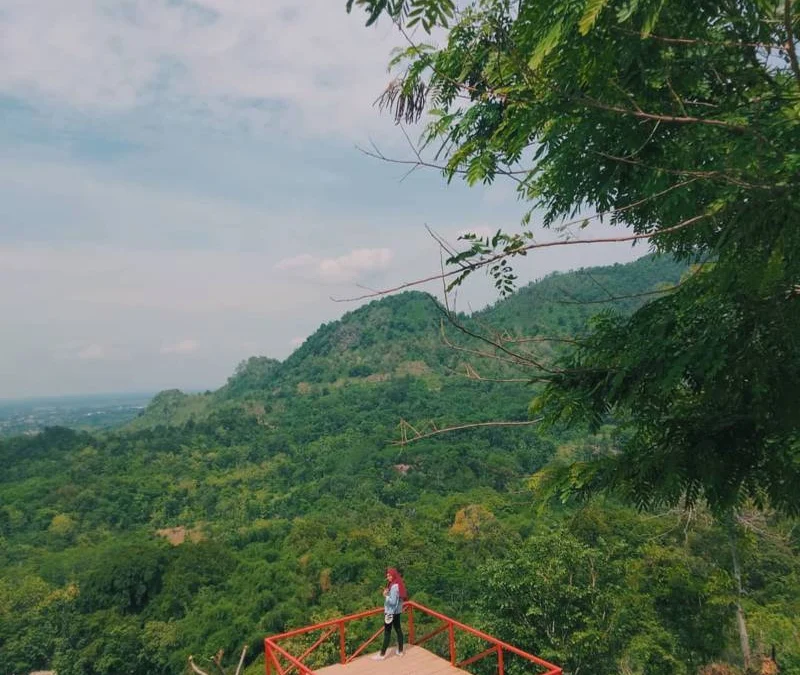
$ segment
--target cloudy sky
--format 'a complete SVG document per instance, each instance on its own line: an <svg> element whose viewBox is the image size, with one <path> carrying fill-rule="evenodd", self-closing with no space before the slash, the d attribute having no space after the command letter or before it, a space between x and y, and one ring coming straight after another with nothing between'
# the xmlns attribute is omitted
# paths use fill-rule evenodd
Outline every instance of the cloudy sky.
<svg viewBox="0 0 800 675"><path fill-rule="evenodd" d="M391 48L401 41L389 25L365 29L361 15L348 16L340 0L0 0L0 398L99 392L153 391L168 387L200 389L219 387L241 359L258 353L282 359L320 325L358 306L330 300L359 294L362 286L384 288L438 270L439 254L424 225L453 240L461 231L515 226L524 210L509 184L477 189L445 185L439 174L418 172L402 181L403 169L368 157L358 150L373 142L393 156L408 154L403 135L371 105L390 78L385 68ZM529 280L553 270L634 258L645 251L611 246L552 250L527 260L522 276ZM462 310L494 300L490 284L481 279L461 295Z"/></svg>

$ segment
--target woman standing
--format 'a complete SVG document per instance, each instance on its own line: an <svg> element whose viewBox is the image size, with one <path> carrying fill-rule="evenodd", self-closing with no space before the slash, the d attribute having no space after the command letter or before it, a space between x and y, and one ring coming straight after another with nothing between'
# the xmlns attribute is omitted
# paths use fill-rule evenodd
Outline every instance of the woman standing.
<svg viewBox="0 0 800 675"><path fill-rule="evenodd" d="M394 627L397 637L398 644L396 652L397 656L403 656L404 639L401 626L402 602L407 599L407 592L402 577L395 568L388 568L386 574L387 584L383 591L384 599L384 635L382 648L379 654L373 655L372 660L382 660L386 658L386 652L390 643L392 627Z"/></svg>

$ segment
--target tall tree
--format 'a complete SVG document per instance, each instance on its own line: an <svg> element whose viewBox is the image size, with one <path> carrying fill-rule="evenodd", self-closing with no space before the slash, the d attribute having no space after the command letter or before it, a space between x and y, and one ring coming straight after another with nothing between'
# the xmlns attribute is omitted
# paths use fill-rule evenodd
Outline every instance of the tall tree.
<svg viewBox="0 0 800 675"><path fill-rule="evenodd" d="M411 162L442 167L448 180L461 175L470 185L504 176L516 182L520 196L532 204L522 230L537 208L546 227L585 214L627 229L618 240L647 239L655 251L702 264L672 292L625 318L607 312L597 320L591 337L553 368L530 364L549 385L534 404L552 422L599 424L610 412L627 428L622 452L569 471L573 485L620 488L641 504L705 498L721 514L748 498L789 511L797 510L796 490L800 487L800 417L796 412L800 382L800 74L797 37L800 25L797 0L698 0L471 0L456 7L452 0L348 0L366 10L369 24L388 14L408 39L408 47L392 61L400 71L381 99L400 122L415 122L427 114L428 124ZM512 259L543 246L529 230L470 239L468 251L451 255L447 276L455 285L477 269L487 269L503 293L513 287ZM416 41L419 28L429 32L447 29L441 47Z"/></svg>

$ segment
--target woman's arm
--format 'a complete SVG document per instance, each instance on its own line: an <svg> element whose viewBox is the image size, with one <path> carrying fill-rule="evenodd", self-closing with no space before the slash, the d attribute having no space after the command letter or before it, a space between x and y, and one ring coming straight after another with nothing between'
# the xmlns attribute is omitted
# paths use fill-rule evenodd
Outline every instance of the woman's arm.
<svg viewBox="0 0 800 675"><path fill-rule="evenodd" d="M390 588L389 595L388 593L387 600L389 605L394 608L399 608L399 586L397 583L393 583Z"/></svg>

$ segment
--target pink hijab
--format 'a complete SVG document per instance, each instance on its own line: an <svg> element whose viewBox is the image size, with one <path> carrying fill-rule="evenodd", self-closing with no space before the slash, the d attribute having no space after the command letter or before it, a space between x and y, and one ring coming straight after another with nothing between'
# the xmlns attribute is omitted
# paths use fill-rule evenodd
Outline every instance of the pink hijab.
<svg viewBox="0 0 800 675"><path fill-rule="evenodd" d="M400 598L404 601L408 599L407 591L403 580L398 571L394 568L388 568L387 573L390 577L387 583L387 590L390 589L391 585L395 583L398 584Z"/></svg>

